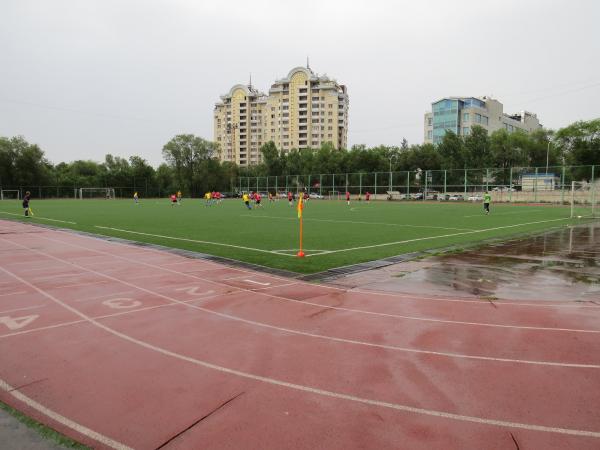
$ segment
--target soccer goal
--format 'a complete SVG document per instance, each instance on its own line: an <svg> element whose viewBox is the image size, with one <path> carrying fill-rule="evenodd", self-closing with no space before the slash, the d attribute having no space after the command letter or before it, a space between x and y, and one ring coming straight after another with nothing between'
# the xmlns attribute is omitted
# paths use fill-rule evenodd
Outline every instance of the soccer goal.
<svg viewBox="0 0 600 450"><path fill-rule="evenodd" d="M20 191L18 190L0 190L0 200L19 200L20 198Z"/></svg>
<svg viewBox="0 0 600 450"><path fill-rule="evenodd" d="M576 217L600 217L600 211L598 210L599 190L598 183L578 182L573 180L571 188L570 204L571 208L571 218Z"/></svg>
<svg viewBox="0 0 600 450"><path fill-rule="evenodd" d="M328 194L328 199L331 200L340 200L342 199L341 192L339 191L329 191Z"/></svg>
<svg viewBox="0 0 600 450"><path fill-rule="evenodd" d="M115 192L114 188L80 188L75 190L75 199L115 199Z"/></svg>

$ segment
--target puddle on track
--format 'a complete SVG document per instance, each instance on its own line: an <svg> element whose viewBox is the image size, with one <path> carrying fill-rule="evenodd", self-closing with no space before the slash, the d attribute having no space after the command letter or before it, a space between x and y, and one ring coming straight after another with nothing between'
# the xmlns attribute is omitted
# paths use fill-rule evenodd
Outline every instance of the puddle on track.
<svg viewBox="0 0 600 450"><path fill-rule="evenodd" d="M503 299L572 301L577 302L594 301L600 304L600 221L574 227L568 227L541 235L516 239L501 243L490 244L458 254L450 254L428 258L424 260L399 263L379 269L356 273L336 280L333 284L348 287L428 295L446 295L483 297Z"/></svg>

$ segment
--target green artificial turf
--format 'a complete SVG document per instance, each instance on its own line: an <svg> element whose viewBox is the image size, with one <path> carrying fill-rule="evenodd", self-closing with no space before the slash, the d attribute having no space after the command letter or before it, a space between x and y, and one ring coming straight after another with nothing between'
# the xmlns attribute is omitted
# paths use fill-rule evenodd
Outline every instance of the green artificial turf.
<svg viewBox="0 0 600 450"><path fill-rule="evenodd" d="M469 245L482 240L536 232L582 222L587 219L569 219L570 207L492 204L492 212L488 217L483 214L481 203L454 202L382 201L368 203L355 201L349 206L343 201L311 200L304 210L304 247L308 257L300 258L293 256L298 247L299 226L296 209L283 200L270 204L266 201L263 207L247 210L240 199L228 199L218 205L208 206L201 199L184 199L181 206L172 206L167 199L142 199L137 206L130 200L32 200L31 204L36 217L25 219L19 201L0 201L0 218L24 220L67 228L191 250L296 272L309 273L410 252L440 248L452 245ZM581 209L576 213L584 215L590 211ZM75 222L70 224L49 219ZM211 243L227 244L232 246L215 245Z"/></svg>

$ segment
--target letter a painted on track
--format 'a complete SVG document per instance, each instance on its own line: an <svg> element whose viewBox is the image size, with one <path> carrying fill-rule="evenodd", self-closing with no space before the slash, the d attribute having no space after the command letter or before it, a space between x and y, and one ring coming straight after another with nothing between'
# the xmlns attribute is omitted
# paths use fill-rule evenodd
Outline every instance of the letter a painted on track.
<svg viewBox="0 0 600 450"><path fill-rule="evenodd" d="M7 326L9 330L15 330L20 329L28 325L38 318L40 315L31 315L27 316L16 317L6 316L0 316L0 324L3 324Z"/></svg>

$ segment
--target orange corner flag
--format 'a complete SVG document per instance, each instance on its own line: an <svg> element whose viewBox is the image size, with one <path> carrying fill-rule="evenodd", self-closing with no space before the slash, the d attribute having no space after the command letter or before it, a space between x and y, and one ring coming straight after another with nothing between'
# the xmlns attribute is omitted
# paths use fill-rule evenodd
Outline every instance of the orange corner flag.
<svg viewBox="0 0 600 450"><path fill-rule="evenodd" d="M300 223L300 248L296 255L299 257L304 257L305 255L302 248L303 238L302 216L303 212L303 193L301 193L298 200L297 207L298 218Z"/></svg>

